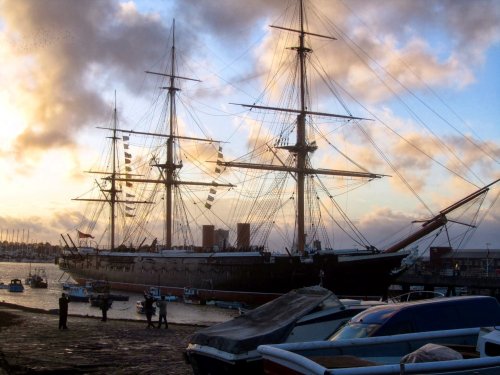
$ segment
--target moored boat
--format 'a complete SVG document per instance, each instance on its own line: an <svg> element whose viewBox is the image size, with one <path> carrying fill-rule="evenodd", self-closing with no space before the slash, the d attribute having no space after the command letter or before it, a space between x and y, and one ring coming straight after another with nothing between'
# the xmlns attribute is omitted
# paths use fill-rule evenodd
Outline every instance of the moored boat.
<svg viewBox="0 0 500 375"><path fill-rule="evenodd" d="M67 290L71 287L75 287L80 285L77 283L65 281L65 282L62 283L61 286L63 290Z"/></svg>
<svg viewBox="0 0 500 375"><path fill-rule="evenodd" d="M180 299L176 296L169 294L162 294L161 289L160 287L150 287L146 293L153 297L155 301L157 301L163 298L165 301L170 302L174 302L179 300Z"/></svg>
<svg viewBox="0 0 500 375"><path fill-rule="evenodd" d="M34 273L31 273L31 263L30 266L30 272L27 278L26 279L26 285L28 285L32 288L48 288L48 282L46 273L44 268L35 268Z"/></svg>
<svg viewBox="0 0 500 375"><path fill-rule="evenodd" d="M485 374L492 375L500 373L500 332L493 327L485 327L402 334L382 337L301 343L262 345L257 350L263 358L266 374L304 374L311 375L338 374L361 375L376 374L380 375L405 374L445 374L449 375L468 374Z"/></svg>
<svg viewBox="0 0 500 375"><path fill-rule="evenodd" d="M109 299L113 301L129 301L130 297L131 296L126 295L113 293L109 293Z"/></svg>
<svg viewBox="0 0 500 375"><path fill-rule="evenodd" d="M45 280L42 276L38 275L33 275L29 284L30 287L33 288L48 288L48 283L46 278Z"/></svg>
<svg viewBox="0 0 500 375"><path fill-rule="evenodd" d="M183 297L183 302L187 304L205 305L206 304L206 300L201 297L199 292L198 289L190 287L186 287L184 288Z"/></svg>
<svg viewBox="0 0 500 375"><path fill-rule="evenodd" d="M107 280L93 279L86 279L84 285L88 292L93 293L109 293L111 288L109 283Z"/></svg>
<svg viewBox="0 0 500 375"><path fill-rule="evenodd" d="M89 293L87 288L82 286L73 286L73 287L68 288L67 293L70 302L88 302L90 297Z"/></svg>
<svg viewBox="0 0 500 375"><path fill-rule="evenodd" d="M17 293L24 292L24 287L21 280L19 279L12 279L10 283L8 288L9 292Z"/></svg>
<svg viewBox="0 0 500 375"><path fill-rule="evenodd" d="M294 290L229 321L199 330L192 336L186 349L186 356L195 374L263 374L262 359L256 348L263 344L325 340L352 316L375 304L382 304L382 302L364 302L357 300L340 300L329 290L317 286Z"/></svg>
<svg viewBox="0 0 500 375"><path fill-rule="evenodd" d="M92 307L95 307L102 308L104 302L107 304L108 309L112 307L113 300L110 296L104 293L93 293L89 296L89 300Z"/></svg>

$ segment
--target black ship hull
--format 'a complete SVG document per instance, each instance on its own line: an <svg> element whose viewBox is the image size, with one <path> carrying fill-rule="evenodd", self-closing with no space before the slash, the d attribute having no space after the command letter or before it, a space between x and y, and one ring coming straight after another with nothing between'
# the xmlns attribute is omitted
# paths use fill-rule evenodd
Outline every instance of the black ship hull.
<svg viewBox="0 0 500 375"><path fill-rule="evenodd" d="M181 296L185 287L197 288L204 299L236 300L252 303L263 303L291 290L307 286L321 285L340 296L384 296L389 286L397 276L393 271L401 266L401 260L409 254L405 252L390 254L361 254L339 255L331 253L323 253L307 257L261 254L257 252L235 253L196 253L167 251L162 254L154 253L136 253L102 252L98 254L74 255L65 258L61 266L79 282L83 282L87 279L106 279L114 289L141 292L151 286L160 286L163 292Z"/></svg>

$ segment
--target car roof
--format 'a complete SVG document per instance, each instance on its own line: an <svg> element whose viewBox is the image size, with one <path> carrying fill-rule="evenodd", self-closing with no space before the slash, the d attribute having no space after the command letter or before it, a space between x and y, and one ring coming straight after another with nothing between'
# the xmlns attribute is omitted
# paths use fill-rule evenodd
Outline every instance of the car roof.
<svg viewBox="0 0 500 375"><path fill-rule="evenodd" d="M442 297L422 300L375 306L371 307L356 315L351 319L351 323L377 324L383 323L390 317L400 311L418 306L427 305L438 305L459 303L464 303L468 301L492 300L498 303L495 298L487 296L476 296Z"/></svg>

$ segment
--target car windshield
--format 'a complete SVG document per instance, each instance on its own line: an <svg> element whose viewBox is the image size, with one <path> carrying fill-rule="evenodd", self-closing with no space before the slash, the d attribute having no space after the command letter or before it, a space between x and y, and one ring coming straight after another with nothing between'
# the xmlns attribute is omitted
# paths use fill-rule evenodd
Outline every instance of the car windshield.
<svg viewBox="0 0 500 375"><path fill-rule="evenodd" d="M359 338L370 337L380 326L380 324L375 324L353 323L351 322L344 326L341 330L337 331L334 335L329 338L330 341L333 341L341 339L346 339Z"/></svg>

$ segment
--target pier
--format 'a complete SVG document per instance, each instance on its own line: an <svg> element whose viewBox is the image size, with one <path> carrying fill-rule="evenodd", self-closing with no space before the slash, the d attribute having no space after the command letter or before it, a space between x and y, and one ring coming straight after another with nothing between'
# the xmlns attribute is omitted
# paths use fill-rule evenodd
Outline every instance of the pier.
<svg viewBox="0 0 500 375"><path fill-rule="evenodd" d="M467 289L467 294L479 294L500 297L500 249L490 249L487 245L487 249L452 249L448 247L430 247L430 257L420 261L399 277L393 284L402 287L403 293L409 291L413 287L421 287L425 290L433 290L437 288L446 288L448 295L460 294L460 290Z"/></svg>
<svg viewBox="0 0 500 375"><path fill-rule="evenodd" d="M423 287L424 290L435 290L435 288L446 288L448 295L457 295L461 289L466 288L469 294L487 294L498 298L500 295L500 277L494 274L488 276L484 275L472 275L468 274L462 275L458 273L450 275L436 273L420 274L413 272L407 272L398 278L394 285L400 285L404 293L410 291L410 287Z"/></svg>

